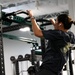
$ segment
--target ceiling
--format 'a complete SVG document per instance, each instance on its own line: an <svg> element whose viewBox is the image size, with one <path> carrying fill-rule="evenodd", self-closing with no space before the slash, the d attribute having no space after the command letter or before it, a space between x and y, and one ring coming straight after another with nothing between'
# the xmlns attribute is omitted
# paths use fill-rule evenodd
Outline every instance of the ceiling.
<svg viewBox="0 0 75 75"><path fill-rule="evenodd" d="M16 0L16 3L15 0L0 0L0 6L1 4L3 9L2 10L6 12L10 12L8 13L22 9L23 10L25 10L29 9L33 10L34 14L36 15L40 14L39 15L45 14L49 14L51 11L51 13L55 13L56 11L59 12L62 10L63 10L67 9L65 8L65 4L67 4L67 0ZM30 34L32 33L30 32L22 32L18 30L10 32L6 32L9 34L10 34L22 37L27 37L25 38L29 37L27 38L31 37L29 38L34 38L34 36ZM47 10L46 11L46 9L47 9ZM48 11L48 9L49 9L49 10ZM55 11L55 9L56 9L56 10Z"/></svg>
<svg viewBox="0 0 75 75"><path fill-rule="evenodd" d="M27 4L33 2L37 3L35 4L39 6L40 5L42 5L47 4L45 5L50 4L51 4L51 3L59 5L59 4L63 4L67 3L67 0L16 0L16 3L15 0L0 0L0 4L4 7L10 7L20 5Z"/></svg>

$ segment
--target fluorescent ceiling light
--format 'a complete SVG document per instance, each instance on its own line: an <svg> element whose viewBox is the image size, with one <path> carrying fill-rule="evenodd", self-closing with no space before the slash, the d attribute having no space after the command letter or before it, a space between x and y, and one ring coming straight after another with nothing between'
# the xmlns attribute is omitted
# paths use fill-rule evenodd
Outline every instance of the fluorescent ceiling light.
<svg viewBox="0 0 75 75"><path fill-rule="evenodd" d="M30 28L28 27L23 28L19 29L19 30L24 32L29 31L30 31Z"/></svg>

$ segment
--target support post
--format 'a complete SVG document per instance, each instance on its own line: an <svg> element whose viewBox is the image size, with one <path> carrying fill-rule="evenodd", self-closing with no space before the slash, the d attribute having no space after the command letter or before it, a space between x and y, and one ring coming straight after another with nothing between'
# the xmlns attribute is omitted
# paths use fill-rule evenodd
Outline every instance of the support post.
<svg viewBox="0 0 75 75"><path fill-rule="evenodd" d="M73 75L73 71L72 60L71 54L71 50L70 49L69 56L69 65L70 75Z"/></svg>
<svg viewBox="0 0 75 75"><path fill-rule="evenodd" d="M2 6L0 4L0 75L5 75L5 71L4 62L4 55L3 46L3 42L2 29L2 19L1 21L2 13Z"/></svg>

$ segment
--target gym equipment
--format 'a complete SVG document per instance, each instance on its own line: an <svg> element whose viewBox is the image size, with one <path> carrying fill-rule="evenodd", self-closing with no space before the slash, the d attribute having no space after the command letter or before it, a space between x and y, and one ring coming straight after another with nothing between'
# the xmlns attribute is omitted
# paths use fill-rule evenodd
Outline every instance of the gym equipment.
<svg viewBox="0 0 75 75"><path fill-rule="evenodd" d="M2 6L0 4L0 21L2 17Z"/></svg>
<svg viewBox="0 0 75 75"><path fill-rule="evenodd" d="M5 34L3 34L3 38L4 37L8 39L20 41L30 43L28 44L33 43L33 44L36 43L37 45L37 41L34 39L22 37L18 37L13 35Z"/></svg>
<svg viewBox="0 0 75 75"><path fill-rule="evenodd" d="M15 61L17 59L13 56L11 56L10 60L13 61Z"/></svg>
<svg viewBox="0 0 75 75"><path fill-rule="evenodd" d="M70 47L69 58L69 65L70 75L73 75L73 71L72 60L71 49Z"/></svg>
<svg viewBox="0 0 75 75"><path fill-rule="evenodd" d="M29 26L31 29L31 25L30 18L26 16L28 15L25 11L19 10L11 13L2 12L2 18L1 18L2 20L2 24L6 26L7 27L3 27L3 33L6 32L17 30L24 27ZM55 17L59 15L60 13L64 13L68 14L68 10L60 12L49 14L44 15L37 17L35 17L37 22L41 23L40 24L40 26L44 26L51 25L50 21L46 19L48 18ZM26 17L24 18L25 17L18 16L18 14L25 14ZM13 25L11 24L16 23L18 24Z"/></svg>
<svg viewBox="0 0 75 75"><path fill-rule="evenodd" d="M24 58L22 55L18 55L18 58L16 60L14 56L11 56L10 59L14 65L16 73L16 75L19 75L19 62L26 61L30 61L33 66L30 66L27 70L27 72L31 75L36 75L34 74L38 71L39 65L39 61L41 61L42 60L42 56L41 58L40 56L41 60L39 60L38 55L35 55L35 53L39 54L37 53L38 51L37 52L34 50L38 49L36 47L39 45L35 43L37 42L33 43L32 42L32 47L31 54L26 54ZM34 47L34 48L33 49L33 47Z"/></svg>
<svg viewBox="0 0 75 75"><path fill-rule="evenodd" d="M25 56L25 60L26 59L31 61L31 55L30 54L26 54Z"/></svg>
<svg viewBox="0 0 75 75"><path fill-rule="evenodd" d="M36 71L36 70L35 66L30 66L27 70L29 74L30 75L35 75Z"/></svg>
<svg viewBox="0 0 75 75"><path fill-rule="evenodd" d="M20 60L24 57L21 55L20 55L18 56L18 60Z"/></svg>
<svg viewBox="0 0 75 75"><path fill-rule="evenodd" d="M3 43L3 38L2 33L3 35L2 28L2 22L1 17L2 19L2 6L0 4L0 75L5 75L5 71L4 62L4 56Z"/></svg>
<svg viewBox="0 0 75 75"><path fill-rule="evenodd" d="M1 75L5 75L4 64L4 59L3 48L2 37L4 32L6 32L20 29L20 28L28 26L31 27L31 23L28 17L24 18L17 15L18 14L19 14L23 13L27 15L27 13L23 11L18 11L10 13L1 12L0 10L0 20L2 24L6 25L6 27L2 27L4 28L0 27L1 29L0 30L1 34L0 32L1 36L1 41L0 39L1 44L1 48L0 52L1 50L1 55L0 56L2 57L2 61L0 58L1 63L0 64L0 73ZM43 18L39 19L40 17L37 19L35 20L40 23L41 28L43 28L43 26L51 25L50 21L47 20L42 17ZM27 58L27 56L25 60L25 58L22 60L16 59L18 60L11 60L17 63L15 64L16 68L16 72L17 74L15 75L19 75L19 71L17 67L19 67L18 62L19 61L27 60L31 58ZM41 39L41 44L42 48L41 46L42 52L40 53L44 53L45 51L45 39ZM37 52L36 51L32 51L32 55L33 53L31 60L32 58L32 65L33 63L35 66L34 60L35 62L34 58L35 60L34 56L36 56ZM51 18L49 17L56 16L60 13L55 13L55 15L54 14L50 15L46 15L47 17L45 18ZM17 23L14 25L12 25L12 23ZM68 13L68 11L65 12ZM44 17L46 16L44 15L43 15ZM64 13L63 11L62 13ZM10 39L12 39L11 37ZM32 44L34 45L34 43ZM36 46L38 44L35 45ZM2 13L2 14L1 15L1 13ZM9 34L9 36L10 36L10 35ZM35 47L35 48L36 48L37 47ZM43 59L43 56L42 57ZM71 71L70 70L70 72L71 72Z"/></svg>

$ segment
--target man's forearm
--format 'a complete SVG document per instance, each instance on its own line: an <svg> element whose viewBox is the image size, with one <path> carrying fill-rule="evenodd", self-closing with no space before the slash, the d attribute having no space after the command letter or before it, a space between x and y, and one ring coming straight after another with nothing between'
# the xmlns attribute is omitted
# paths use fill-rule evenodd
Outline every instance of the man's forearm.
<svg viewBox="0 0 75 75"><path fill-rule="evenodd" d="M41 29L39 27L36 22L35 18L31 18L32 28L33 31L36 36L40 36L42 33Z"/></svg>

